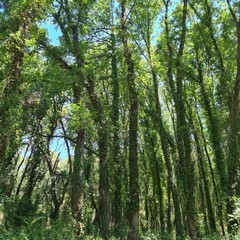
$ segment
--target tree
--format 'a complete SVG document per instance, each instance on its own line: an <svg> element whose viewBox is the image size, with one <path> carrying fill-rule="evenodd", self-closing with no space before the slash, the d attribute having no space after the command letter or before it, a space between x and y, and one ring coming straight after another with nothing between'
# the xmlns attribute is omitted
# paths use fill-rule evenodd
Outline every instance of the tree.
<svg viewBox="0 0 240 240"><path fill-rule="evenodd" d="M138 160L138 100L138 96L136 86L134 68L134 63L128 41L127 26L128 17L126 13L127 1L123 0L121 3L121 19L122 39L124 55L126 63L127 72L126 76L128 85L129 93L129 101L130 103L129 114L129 173L129 224L130 230L127 238L135 240L139 239L139 197Z"/></svg>

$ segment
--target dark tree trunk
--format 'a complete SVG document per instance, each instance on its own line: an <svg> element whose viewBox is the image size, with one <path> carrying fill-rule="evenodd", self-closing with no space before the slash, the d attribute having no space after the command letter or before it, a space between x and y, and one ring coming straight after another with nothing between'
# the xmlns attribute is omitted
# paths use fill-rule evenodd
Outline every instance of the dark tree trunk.
<svg viewBox="0 0 240 240"><path fill-rule="evenodd" d="M184 79L181 63L184 50L186 35L186 24L187 12L188 0L183 0L183 6L181 24L181 30L179 46L176 61L176 88L174 85L172 69L173 63L173 51L170 38L168 23L168 15L169 2L164 1L166 9L165 22L165 30L167 35L168 55L169 60L168 65L168 76L172 94L175 104L177 119L177 146L179 158L179 162L178 166L180 183L184 190L184 197L186 200L184 215L186 216L188 231L190 237L196 237L195 205L194 172L194 163L191 156L191 150L190 133L188 125L186 121L186 113L184 101L183 81Z"/></svg>
<svg viewBox="0 0 240 240"><path fill-rule="evenodd" d="M207 147L207 143L204 135L203 128L200 118L200 116L198 116L199 123L201 132L201 135L203 139L204 143L204 149L206 154L207 160L209 166L211 179L212 181L214 193L217 204L217 213L220 223L222 234L225 235L224 224L223 217L223 213L222 204L219 198L219 196L216 182L213 168L212 164L208 151Z"/></svg>
<svg viewBox="0 0 240 240"><path fill-rule="evenodd" d="M152 59L151 48L151 44L150 42L146 42L146 44L148 52L149 62L151 69L152 76L153 82L154 95L155 107L155 113L153 117L154 123L157 129L160 139L164 158L167 169L168 177L168 185L169 185L172 192L173 201L175 217L176 229L176 235L181 237L183 234L182 216L179 198L175 182L174 183L174 178L170 156L169 151L169 145L170 137L165 128L164 129L164 125L162 117L162 112L159 97L158 83L156 70ZM169 226L170 228L171 223L168 222Z"/></svg>
<svg viewBox="0 0 240 240"><path fill-rule="evenodd" d="M231 5L230 0L227 0L228 6L234 22L235 24L237 35L237 61L236 59L237 71L236 76L232 93L231 100L231 106L229 112L230 127L229 140L229 151L228 174L228 188L227 211L228 214L233 214L234 208L234 203L233 196L239 196L239 192L238 188L240 187L240 181L238 175L240 169L239 165L240 165L239 157L240 153L239 142L239 105L240 83L240 21L237 14L234 11ZM231 231L234 229L234 225L238 224L236 220L228 221L228 230Z"/></svg>
<svg viewBox="0 0 240 240"><path fill-rule="evenodd" d="M183 82L183 73L181 63L185 44L186 32L186 26L187 10L188 0L183 0L183 6L181 24L181 30L179 46L176 62L176 87L173 77L173 48L172 50L170 35L168 21L169 21L168 17L169 3L168 1L164 1L165 6L166 10L165 17L165 28L167 40L168 52L168 75L169 83L171 91L175 105L177 118L177 146L179 158L178 166L178 170L179 180L180 184L184 190L184 197L186 201L184 214L186 218L187 222L188 232L190 237L196 237L195 205L194 172L194 164L191 155L191 151L190 134L188 125L186 121L186 113L184 101Z"/></svg>
<svg viewBox="0 0 240 240"><path fill-rule="evenodd" d="M116 234L118 234L122 225L123 210L122 195L122 186L123 178L122 174L123 170L122 171L123 164L121 160L120 154L120 150L119 127L119 94L120 96L119 89L119 81L117 67L116 44L115 36L113 31L111 36L112 46L112 55L111 64L112 70L113 92L112 117L113 132L112 161L114 172L114 188L113 211L113 217L115 225L115 230Z"/></svg>
<svg viewBox="0 0 240 240"><path fill-rule="evenodd" d="M199 140L197 135L195 131L194 133L194 138L196 143L198 159L199 169L201 174L200 175L203 181L205 195L206 199L208 214L208 220L211 231L215 232L217 231L213 208L210 194L209 185L207 178L203 160L203 155Z"/></svg>
<svg viewBox="0 0 240 240"><path fill-rule="evenodd" d="M167 184L167 194L168 198L167 207L167 232L170 233L171 233L172 229L172 225L171 212L171 187L169 181Z"/></svg>
<svg viewBox="0 0 240 240"><path fill-rule="evenodd" d="M126 14L126 6L127 2L126 0L122 0L121 26L122 30L122 39L124 55L127 67L127 78L129 93L129 100L130 104L129 115L129 123L130 121L129 128L129 225L129 229L128 240L139 240L139 191L138 160L138 96L135 82L134 69L134 64L130 50L128 44L127 30L126 21L127 23Z"/></svg>
<svg viewBox="0 0 240 240"><path fill-rule="evenodd" d="M99 100L94 88L94 82L92 76L88 76L86 86L91 104L92 107L96 114L95 121L98 125L98 135L99 157L99 172L100 170L99 179L99 221L101 234L105 240L109 238L109 232L110 210L109 187L109 183L108 148L108 138L106 120L104 116L103 108Z"/></svg>
<svg viewBox="0 0 240 240"><path fill-rule="evenodd" d="M72 213L76 222L76 231L77 235L79 235L81 230L79 226L79 223L83 221L82 217L83 211L82 213L83 201L83 195L84 189L83 184L84 186L83 179L83 162L84 162L83 158L84 158L83 154L83 150L85 138L85 134L83 129L81 129L78 133L75 146L73 164L73 169L71 179L71 203Z"/></svg>
<svg viewBox="0 0 240 240"><path fill-rule="evenodd" d="M210 137L212 144L216 165L218 176L220 180L221 186L222 191L223 189L223 193L226 192L226 173L225 166L223 149L221 145L222 140L220 130L219 122L211 107L210 100L205 88L204 81L203 83L203 78L202 67L200 62L198 62L198 75L201 92L204 104L205 111L207 112L207 115L209 126ZM197 61L198 59L198 53L197 55Z"/></svg>
<svg viewBox="0 0 240 240"><path fill-rule="evenodd" d="M15 133L12 133L9 128L9 121L7 118L8 112L11 106L17 106L20 104L15 97L19 92L19 86L21 83L21 77L24 54L23 50L25 46L28 35L28 31L29 25L32 19L32 15L31 11L27 12L18 13L24 15L25 21L19 22L19 26L16 27L20 34L19 38L22 41L17 41L14 37L11 42L7 43L10 45L9 54L11 56L11 64L8 76L5 76L7 80L6 83L1 90L0 103L1 101L0 110L0 123L1 127L0 136L0 172L2 177L0 177L0 194L5 195L10 195L10 180L11 176L9 176L11 170L13 157L18 149L13 149L13 140L15 137ZM15 102L12 100L15 99Z"/></svg>

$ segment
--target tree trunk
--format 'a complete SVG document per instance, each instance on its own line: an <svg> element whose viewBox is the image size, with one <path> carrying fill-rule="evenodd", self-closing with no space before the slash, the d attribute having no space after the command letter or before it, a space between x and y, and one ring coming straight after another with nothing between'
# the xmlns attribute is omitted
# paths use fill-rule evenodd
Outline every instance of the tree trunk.
<svg viewBox="0 0 240 240"><path fill-rule="evenodd" d="M12 164L12 160L15 153L18 149L12 149L12 145L15 134L14 129L9 129L11 122L9 123L8 116L10 108L14 106L19 106L20 102L15 99L19 92L19 86L21 83L21 78L22 68L24 56L24 48L26 44L26 40L28 39L28 33L29 25L31 21L31 11L28 12L17 13L23 16L22 22L19 22L19 26L16 26L16 33L19 32L20 36L12 37L12 40L8 44L10 45L9 54L11 57L11 65L8 71L10 75L6 76L6 82L1 90L0 101L0 123L1 127L0 136L0 171L2 177L0 177L0 194L5 195L10 195L10 188L9 182ZM16 101L12 102L14 98Z"/></svg>
<svg viewBox="0 0 240 240"><path fill-rule="evenodd" d="M224 223L223 218L223 213L222 204L219 198L218 191L217 187L214 173L210 157L208 151L207 147L207 143L204 135L203 128L201 121L200 116L198 116L199 126L200 124L201 135L203 139L204 143L204 148L206 155L210 171L210 174L213 186L214 193L217 204L217 213L220 223L222 234L225 235Z"/></svg>
<svg viewBox="0 0 240 240"><path fill-rule="evenodd" d="M113 133L112 153L112 157L114 173L114 188L113 211L113 217L115 225L115 230L116 234L118 234L122 225L123 210L122 195L122 184L123 180L122 171L123 173L122 167L122 163L120 155L120 150L119 127L119 94L120 96L119 89L119 81L117 67L116 46L116 42L114 32L111 34L112 46L112 55L111 64L112 70L113 92L112 117Z"/></svg>
<svg viewBox="0 0 240 240"><path fill-rule="evenodd" d="M221 189L223 190L223 195L225 191L226 193L226 173L224 160L224 156L223 149L221 145L221 136L219 122L213 111L211 107L210 100L206 91L203 80L203 76L201 64L198 59L198 55L197 53L198 67L198 75L201 92L204 104L205 112L206 110L209 125L208 127L210 131L210 138L211 140L214 153L214 160L216 163L216 165L218 176L220 180Z"/></svg>
<svg viewBox="0 0 240 240"><path fill-rule="evenodd" d="M211 231L215 232L217 231L216 226L216 224L212 204L209 187L209 183L208 183L206 174L203 160L203 156L198 137L195 131L194 132L194 138L196 143L198 160L199 168L201 174L199 175L202 177L204 188L205 195L206 199L208 214L208 220Z"/></svg>
<svg viewBox="0 0 240 240"><path fill-rule="evenodd" d="M71 180L71 203L72 213L76 222L75 231L76 229L76 234L79 235L82 230L80 224L83 221L82 217L83 211L82 213L83 201L83 193L84 189L83 184L83 157L84 159L83 152L83 148L85 139L84 135L85 135L83 128L78 133L74 152L73 167L72 175Z"/></svg>
<svg viewBox="0 0 240 240"><path fill-rule="evenodd" d="M190 237L196 237L195 205L194 174L194 164L191 155L191 149L190 134L188 126L186 120L186 113L183 95L183 73L181 63L182 58L185 44L186 34L186 25L187 9L188 1L184 0L183 3L180 40L177 56L176 63L176 88L173 77L173 73L172 69L173 65L173 48L172 50L170 35L168 23L169 21L168 17L169 3L168 1L164 1L165 6L166 10L165 17L165 28L167 40L168 52L168 75L169 83L171 91L175 104L177 119L177 146L179 158L178 168L180 184L184 190L184 197L186 200L184 215L186 215L188 231Z"/></svg>
<svg viewBox="0 0 240 240"><path fill-rule="evenodd" d="M168 183L172 192L173 201L175 217L176 229L176 235L180 237L184 236L183 235L183 231L182 218L180 203L178 194L176 186L174 180L173 172L171 164L171 161L168 148L169 148L169 137L163 123L161 105L160 106L159 96L158 83L156 70L154 64L152 60L151 51L151 44L149 41L146 45L148 46L148 53L151 70L153 83L154 92L155 108L155 113L153 117L154 123L157 127L157 128L161 143L161 147L162 149L165 162L167 168L168 178Z"/></svg>
<svg viewBox="0 0 240 240"><path fill-rule="evenodd" d="M129 130L129 228L130 226L128 237L129 240L139 240L139 185L138 180L139 182L138 171L138 96L135 82L134 69L134 64L130 50L128 44L127 30L126 21L127 21L126 16L126 6L127 2L126 0L122 0L121 26L122 30L122 39L124 54L125 59L127 67L127 78L129 93L129 100L130 104L129 115L129 123L130 121Z"/></svg>
<svg viewBox="0 0 240 240"><path fill-rule="evenodd" d="M237 66L237 72L231 99L231 106L229 112L230 127L229 140L229 151L228 174L228 188L227 211L228 214L232 214L234 210L234 202L233 197L240 193L236 190L240 185L240 181L238 176L240 168L239 159L240 152L239 143L239 105L240 83L240 21L237 14L234 11L230 3L230 0L227 0L228 6L234 22L236 27L237 35L237 58L236 62ZM234 229L234 224L238 224L236 220L234 221L228 221L228 230L231 231Z"/></svg>
<svg viewBox="0 0 240 240"><path fill-rule="evenodd" d="M105 240L109 238L109 223L110 219L109 190L109 183L108 148L108 141L107 128L106 121L104 115L103 108L99 100L94 88L94 81L91 75L87 77L86 89L87 89L91 105L96 114L94 121L98 124L98 135L99 157L99 173L100 171L99 178L99 215L100 219L99 219L101 234Z"/></svg>
<svg viewBox="0 0 240 240"><path fill-rule="evenodd" d="M179 159L179 164L181 175L181 183L183 187L186 201L185 210L187 220L188 232L190 237L193 238L196 236L196 231L195 208L195 192L194 185L195 187L194 174L194 163L192 159L191 152L191 148L190 133L188 125L186 121L186 112L184 100L183 83L183 72L181 64L185 43L186 35L186 27L187 9L188 1L184 0L183 3L182 20L181 25L182 31L181 29L180 43L177 56L176 63L176 68L177 72L176 77L176 97L175 101L177 120L177 143Z"/></svg>

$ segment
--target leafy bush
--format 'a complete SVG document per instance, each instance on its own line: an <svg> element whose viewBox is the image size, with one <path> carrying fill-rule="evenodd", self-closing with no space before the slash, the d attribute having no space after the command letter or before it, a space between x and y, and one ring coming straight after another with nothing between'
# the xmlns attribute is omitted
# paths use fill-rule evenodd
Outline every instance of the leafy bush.
<svg viewBox="0 0 240 240"><path fill-rule="evenodd" d="M38 207L36 203L33 203L31 199L25 198L20 199L16 198L9 198L11 199L6 199L4 205L3 209L4 215L4 222L5 226L10 227L18 227L26 225L30 224L29 223L30 220L31 222L34 218L38 217L37 212Z"/></svg>
<svg viewBox="0 0 240 240"><path fill-rule="evenodd" d="M230 219L230 221L231 221L235 222L235 226L233 226L237 229L235 229L236 233L239 229L238 229L240 221L240 198L234 198L235 208L233 212L233 214L229 215Z"/></svg>
<svg viewBox="0 0 240 240"><path fill-rule="evenodd" d="M68 225L61 222L57 222L53 224L50 226L48 226L41 221L36 221L36 220L32 222L27 226L21 227L16 229L12 228L7 230L3 228L0 234L0 240L62 240L60 239L69 240L73 240L75 239L74 234L72 227Z"/></svg>

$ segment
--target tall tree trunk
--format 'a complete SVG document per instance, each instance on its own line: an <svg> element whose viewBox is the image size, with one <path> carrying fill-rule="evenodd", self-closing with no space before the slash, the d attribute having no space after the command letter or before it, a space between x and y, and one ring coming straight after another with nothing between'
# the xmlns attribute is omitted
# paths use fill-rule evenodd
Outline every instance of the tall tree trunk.
<svg viewBox="0 0 240 240"><path fill-rule="evenodd" d="M119 83L117 67L116 46L116 42L114 32L111 34L112 48L112 55L111 64L112 70L113 92L112 117L113 131L113 141L112 152L114 175L114 189L113 212L113 217L115 225L115 230L118 234L122 225L123 204L122 201L122 184L123 180L122 173L122 164L120 156L120 150L119 127L119 94L120 96L119 89Z"/></svg>
<svg viewBox="0 0 240 240"><path fill-rule="evenodd" d="M75 230L78 236L82 230L80 224L81 223L83 219L82 220L83 194L84 189L83 184L83 175L82 177L83 171L83 161L84 155L83 157L84 136L85 134L83 129L80 129L77 135L76 143L74 151L73 168L71 180L71 203L72 213L76 222Z"/></svg>
<svg viewBox="0 0 240 240"><path fill-rule="evenodd" d="M205 111L207 112L207 115L209 126L208 126L210 134L210 138L211 140L214 153L214 160L216 163L216 165L218 176L220 180L221 189L223 190L223 193L226 192L226 173L224 160L224 156L223 149L221 145L221 133L220 129L219 122L211 107L210 100L205 88L205 86L203 80L203 75L201 62L199 60L198 52L196 57L198 62L198 76L201 92L203 99Z"/></svg>
<svg viewBox="0 0 240 240"><path fill-rule="evenodd" d="M14 106L19 106L19 103L15 97L19 92L19 87L21 83L21 78L22 68L24 57L24 49L28 35L28 31L32 18L32 12L28 8L28 11L17 14L22 15L22 22L19 22L19 26L17 26L15 34L19 33L19 36L14 36L8 44L10 45L9 54L11 56L11 64L8 77L6 75L6 82L1 90L0 101L0 123L1 127L0 136L0 172L2 177L0 177L0 194L6 195L10 195L10 188L9 180L10 176L8 176L11 171L12 163L12 159L17 149L11 149L12 147L13 139L15 138L15 134L9 132L9 123L8 116L10 108ZM16 102L12 103L14 98ZM13 153L10 152L13 151Z"/></svg>
<svg viewBox="0 0 240 240"><path fill-rule="evenodd" d="M184 196L186 200L184 215L186 215L188 231L190 237L196 237L195 205L194 174L194 164L191 155L191 149L190 134L188 125L186 121L186 113L184 101L183 82L183 72L181 64L185 43L186 35L186 23L188 2L187 0L183 0L183 6L181 23L181 28L180 41L177 55L176 64L176 88L173 77L173 73L172 69L173 65L173 50L171 44L170 34L169 29L168 20L169 1L164 1L165 6L166 10L165 17L165 28L167 40L168 52L168 75L169 83L175 104L177 119L177 146L179 158L179 162L178 166L179 170L180 182L184 190Z"/></svg>
<svg viewBox="0 0 240 240"><path fill-rule="evenodd" d="M98 135L99 157L99 172L100 170L99 179L99 219L101 234L105 240L109 238L109 230L110 212L109 201L110 203L109 194L109 182L108 149L108 138L106 120L104 116L103 108L99 100L94 88L94 81L92 76L88 76L87 79L86 87L92 107L96 114L95 121L98 125Z"/></svg>
<svg viewBox="0 0 240 240"><path fill-rule="evenodd" d="M157 195L159 207L160 218L160 222L161 232L164 233L165 231L165 221L164 204L163 197L162 180L163 178L162 173L160 170L160 165L156 150L157 146L156 147L156 142L151 134L149 125L148 120L145 120L146 125L146 129L147 133L150 143L150 148L148 154L150 157L150 162L151 172L153 184L153 195L154 199L156 194Z"/></svg>
<svg viewBox="0 0 240 240"><path fill-rule="evenodd" d="M193 134L196 146L197 157L200 176L202 178L205 195L207 205L208 215L208 220L210 228L211 231L215 232L217 231L216 224L213 207L211 197L209 186L209 182L208 181L206 172L204 164L204 158L203 153L200 142L199 137L196 130L194 125L192 111L189 105L189 116L189 122L191 125L193 130ZM201 188L203 187L201 186L200 186Z"/></svg>
<svg viewBox="0 0 240 240"><path fill-rule="evenodd" d="M161 145L166 166L167 167L168 179L172 193L175 217L176 229L176 235L180 237L183 236L184 231L182 223L182 216L180 202L178 193L174 178L172 167L172 165L169 152L168 134L164 126L162 118L162 113L159 97L158 85L157 76L154 66L152 66L152 75L154 87L155 105L155 112L156 110L155 119L155 123L157 124L158 132L160 137Z"/></svg>
<svg viewBox="0 0 240 240"><path fill-rule="evenodd" d="M172 193L174 209L175 216L176 230L176 235L182 237L184 231L182 223L182 218L181 209L177 188L174 179L174 178L170 156L169 151L169 141L171 141L166 129L165 129L163 120L161 106L159 98L158 82L156 69L153 60L151 50L151 42L149 41L150 37L147 37L148 41L146 43L151 71L152 76L154 93L155 109L155 113L153 117L154 121L155 126L156 125L159 136L160 137L161 145L162 150L166 166L168 175L168 180L170 188ZM168 223L169 228L170 227L170 223Z"/></svg>
<svg viewBox="0 0 240 240"><path fill-rule="evenodd" d="M221 228L222 234L225 235L224 223L223 218L223 211L222 202L220 201L218 191L216 182L213 168L211 160L208 152L206 139L205 138L203 130L203 126L199 115L197 114L198 119L200 127L201 133L201 135L203 139L204 145L204 149L206 154L207 160L209 167L210 171L210 175L212 182L214 193L217 204L217 213L219 220Z"/></svg>
<svg viewBox="0 0 240 240"><path fill-rule="evenodd" d="M77 133L76 146L75 144L74 154L72 174L71 183L71 195L72 213L75 219L76 223L76 232L79 236L83 228L81 224L83 220L83 198L85 190L84 187L84 183L85 179L84 172L85 165L84 154L83 149L84 151L85 135L85 130L84 126L81 126ZM85 58L80 48L79 34L80 28L78 24L73 22L73 17L70 12L69 5L68 1L65 1L65 6L64 6L69 25L71 30L72 36L73 53L74 53L76 59L77 71L77 79L78 77L77 83L73 86L74 102L77 105L82 100L83 90L85 82L85 77L82 71L82 67L84 66ZM66 44L68 44L67 35L69 34L63 32L65 38ZM80 18L78 14L78 19L80 22ZM67 47L71 48L71 45Z"/></svg>
<svg viewBox="0 0 240 240"><path fill-rule="evenodd" d="M199 59L198 52L198 48L196 51L196 58L198 62L198 76L200 87L201 92L203 99L205 111L207 112L207 116L208 120L210 137L212 147L213 147L214 156L214 160L216 164L217 171L218 177L220 180L220 190L217 189L217 187L212 166L210 159L208 160L213 179L214 188L216 199L218 206L218 214L223 235L225 234L223 219L223 213L222 211L223 207L223 203L221 199L225 196L226 190L226 182L227 184L226 175L225 164L224 159L224 155L221 142L222 142L221 132L218 119L217 120L216 114L212 109L211 107L210 100L205 88L203 76L202 65ZM220 198L217 196L220 195Z"/></svg>
<svg viewBox="0 0 240 240"><path fill-rule="evenodd" d="M131 52L128 45L127 29L126 22L127 24L126 8L127 0L122 0L121 26L122 30L122 40L124 52L124 55L127 67L127 78L129 93L130 108L129 111L129 123L130 121L129 130L129 228L130 228L128 236L129 240L139 240L139 194L138 157L138 97L135 80L134 71L134 64Z"/></svg>
<svg viewBox="0 0 240 240"><path fill-rule="evenodd" d="M237 188L240 187L240 181L238 175L240 169L239 165L240 165L239 157L240 153L239 142L239 104L240 82L240 21L238 15L234 11L230 3L230 0L227 0L228 6L234 22L236 27L237 35L237 62L236 60L237 68L237 72L232 93L231 101L231 105L229 113L230 126L229 141L229 151L228 174L228 188L227 211L228 214L232 214L234 210L234 202L233 197L237 195L240 192L237 192ZM233 225L237 223L236 221L228 221L228 230L231 231L234 229Z"/></svg>

